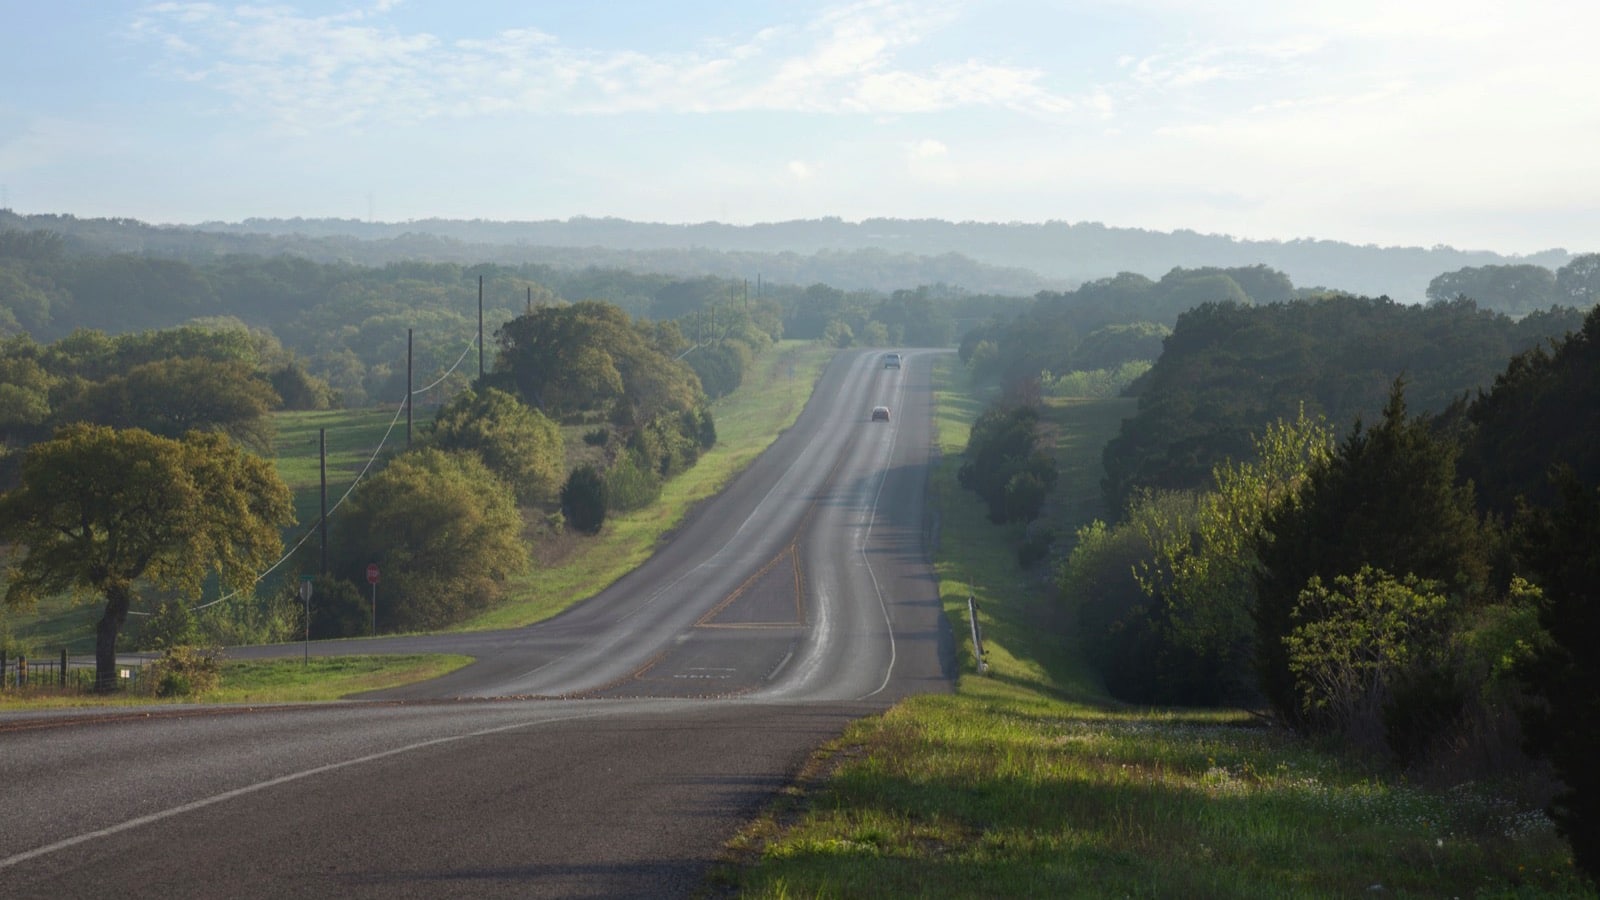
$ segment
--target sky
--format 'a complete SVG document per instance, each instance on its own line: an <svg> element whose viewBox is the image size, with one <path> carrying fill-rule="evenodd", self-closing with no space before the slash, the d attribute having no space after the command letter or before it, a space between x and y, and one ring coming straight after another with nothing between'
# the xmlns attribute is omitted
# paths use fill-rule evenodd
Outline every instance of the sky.
<svg viewBox="0 0 1600 900"><path fill-rule="evenodd" d="M588 216L675 223L890 217L992 222L1079 222L1280 240L1304 238L1524 254L1552 248L1600 252L1600 3L1587 0L848 0L517 2L513 0L265 0L253 3L0 0L0 208L175 224L267 218L544 220Z"/></svg>

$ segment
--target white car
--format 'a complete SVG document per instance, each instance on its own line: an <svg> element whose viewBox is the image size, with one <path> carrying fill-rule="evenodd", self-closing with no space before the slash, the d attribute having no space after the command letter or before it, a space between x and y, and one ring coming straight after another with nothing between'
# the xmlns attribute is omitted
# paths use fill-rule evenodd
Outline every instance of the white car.
<svg viewBox="0 0 1600 900"><path fill-rule="evenodd" d="M872 411L870 420L875 422L880 421L886 422L890 421L891 414L888 406L877 406Z"/></svg>

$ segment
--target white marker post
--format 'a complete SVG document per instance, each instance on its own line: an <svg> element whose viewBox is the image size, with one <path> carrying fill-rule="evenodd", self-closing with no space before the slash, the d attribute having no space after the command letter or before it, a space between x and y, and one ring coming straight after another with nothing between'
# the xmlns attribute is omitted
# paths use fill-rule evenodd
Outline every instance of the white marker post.
<svg viewBox="0 0 1600 900"><path fill-rule="evenodd" d="M370 563L367 567L366 572L366 576L371 588L372 628L372 635L376 637L376 587L379 580L379 566L375 563Z"/></svg>

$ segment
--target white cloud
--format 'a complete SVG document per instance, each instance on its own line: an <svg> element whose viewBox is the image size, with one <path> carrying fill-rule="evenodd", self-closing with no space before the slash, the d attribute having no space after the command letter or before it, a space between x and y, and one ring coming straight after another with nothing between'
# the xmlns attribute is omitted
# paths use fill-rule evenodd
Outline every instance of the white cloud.
<svg viewBox="0 0 1600 900"><path fill-rule="evenodd" d="M912 114L971 107L1003 108L1050 116L1072 109L1072 102L1045 89L1040 70L975 61L911 67L900 55L954 21L951 5L870 0L826 10L807 25L764 28L742 41L717 41L683 52L604 51L575 47L536 29L509 29L478 39L445 42L428 33L402 34L383 24L384 2L345 16L305 16L290 7L168 3L147 8L130 32L169 50L167 75L207 84L228 98L236 111L250 112L295 131L326 125L344 126L509 112L601 115L643 111L696 113L758 111L883 115Z"/></svg>
<svg viewBox="0 0 1600 900"><path fill-rule="evenodd" d="M787 170L794 179L801 180L808 180L816 173L812 165L800 160L791 160L787 166Z"/></svg>

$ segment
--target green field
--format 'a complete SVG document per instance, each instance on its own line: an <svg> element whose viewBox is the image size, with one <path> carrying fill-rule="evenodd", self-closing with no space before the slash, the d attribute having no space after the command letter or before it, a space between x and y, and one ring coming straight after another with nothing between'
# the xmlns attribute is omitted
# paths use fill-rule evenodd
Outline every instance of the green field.
<svg viewBox="0 0 1600 900"><path fill-rule="evenodd" d="M939 445L944 457L933 483L942 523L936 561L945 606L957 635L966 635L965 602L970 591L980 606L990 672L980 677L965 639L956 694L912 698L880 716L859 721L815 757L798 783L728 847L726 863L714 872L709 891L755 897L1484 897L1595 896L1573 871L1570 855L1532 800L1510 785L1473 785L1439 792L1342 758L1239 710L1131 709L1108 698L1070 639L1070 623L1035 578L1025 577L1013 561L1014 533L988 525L975 498L956 487L954 474L978 403L954 386L959 375L946 369L938 396ZM1070 440L1060 442L1063 487L1072 498L1050 512L1059 528L1097 512L1083 473L1097 471L1099 449L1127 408L1062 403L1046 413Z"/></svg>

